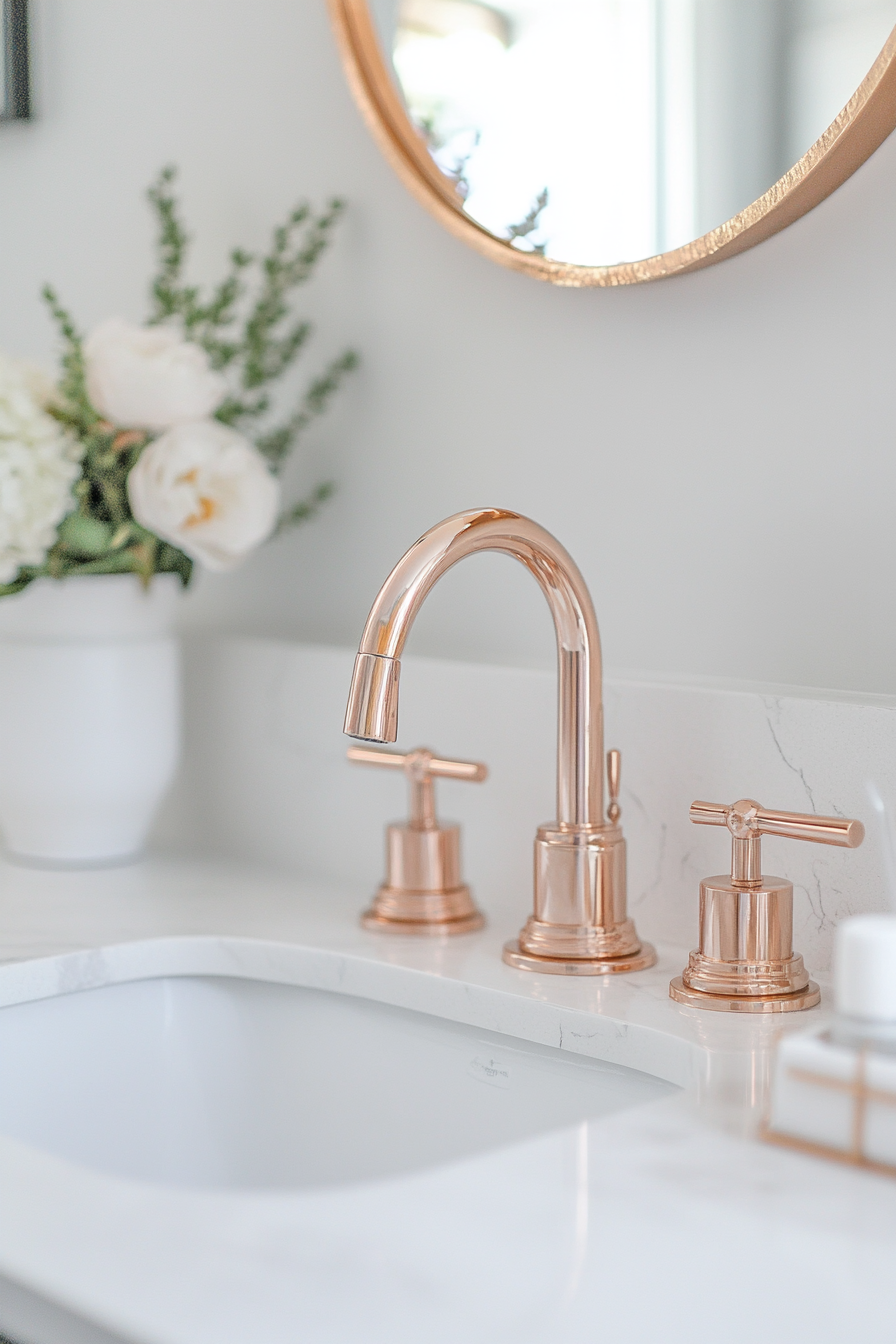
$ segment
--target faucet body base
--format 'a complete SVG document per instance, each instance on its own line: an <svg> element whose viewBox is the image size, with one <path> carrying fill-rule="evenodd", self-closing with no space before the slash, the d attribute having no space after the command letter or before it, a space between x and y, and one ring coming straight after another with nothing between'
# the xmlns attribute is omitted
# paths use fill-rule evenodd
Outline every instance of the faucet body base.
<svg viewBox="0 0 896 1344"><path fill-rule="evenodd" d="M573 976L590 976L628 972L646 969L654 965L658 959L655 950L649 943L640 943L637 952L624 956L612 956L601 958L563 958L529 953L522 948L520 939L505 943L502 953L503 962L513 967L533 972Z"/></svg>
<svg viewBox="0 0 896 1344"><path fill-rule="evenodd" d="M551 823L538 828L534 850L535 908L515 942L504 947L504 961L520 969L539 970L560 974L599 974L643 969L655 963L655 952L639 940L632 920L626 914L626 846L619 826L561 826Z"/></svg>

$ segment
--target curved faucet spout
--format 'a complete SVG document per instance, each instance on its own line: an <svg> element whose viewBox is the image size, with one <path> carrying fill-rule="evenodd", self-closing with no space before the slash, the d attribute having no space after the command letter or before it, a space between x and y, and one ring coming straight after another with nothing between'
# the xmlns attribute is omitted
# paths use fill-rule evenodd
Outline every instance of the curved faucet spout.
<svg viewBox="0 0 896 1344"><path fill-rule="evenodd" d="M613 767L613 805L609 822L603 817L603 757L600 647L596 617L585 582L566 550L538 524L513 512L481 508L457 514L430 529L404 555L383 585L368 616L355 665L345 723L347 735L379 741L396 740L400 657L417 612L439 577L465 556L484 550L502 551L524 564L540 585L553 616L558 650L558 731L557 820L537 828L534 858L534 910L517 939L505 945L503 959L514 967L551 973L593 975L642 969L655 963L655 951L641 942L626 911L625 842L618 824L618 752Z"/></svg>
<svg viewBox="0 0 896 1344"><path fill-rule="evenodd" d="M558 718L557 823L560 828L606 828L603 813L603 750L600 641L595 613L585 581L568 553L550 533L526 517L505 510L481 509L460 512L428 530L400 559L377 596L364 629L355 666L344 729L349 736L384 742L396 741L400 657L416 615L430 590L446 571L468 555L487 550L508 554L526 566L545 594L554 622L558 652Z"/></svg>

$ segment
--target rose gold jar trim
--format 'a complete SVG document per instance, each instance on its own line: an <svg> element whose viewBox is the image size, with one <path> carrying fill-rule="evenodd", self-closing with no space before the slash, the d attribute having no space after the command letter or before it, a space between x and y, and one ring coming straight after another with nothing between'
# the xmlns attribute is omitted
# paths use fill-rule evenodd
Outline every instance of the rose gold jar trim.
<svg viewBox="0 0 896 1344"><path fill-rule="evenodd" d="M891 1165L862 1156L854 1156L851 1152L831 1147L775 1131L764 1125L759 1129L759 1136L762 1141L810 1156L817 1157L858 1167L896 1179L896 1165Z"/></svg>
<svg viewBox="0 0 896 1344"><path fill-rule="evenodd" d="M896 1107L896 1094L869 1086L867 1075L867 1050L861 1048L857 1053L855 1078L849 1080L829 1077L812 1070L789 1068L790 1076L800 1081L850 1095L853 1102L852 1128L850 1148L838 1148L772 1130L767 1113L760 1127L759 1136L764 1141L805 1153L865 1168L891 1177L896 1176L896 1164L886 1163L868 1157L865 1153L868 1105L875 1102Z"/></svg>

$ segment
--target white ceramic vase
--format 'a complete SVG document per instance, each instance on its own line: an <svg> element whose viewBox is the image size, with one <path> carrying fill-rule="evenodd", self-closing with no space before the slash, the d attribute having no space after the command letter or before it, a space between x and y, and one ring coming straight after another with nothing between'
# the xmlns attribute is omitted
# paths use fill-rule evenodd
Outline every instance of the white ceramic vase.
<svg viewBox="0 0 896 1344"><path fill-rule="evenodd" d="M128 860L141 852L158 806L176 771L180 742L180 678L178 645L172 633L181 582L175 575L156 575L147 591L134 575L92 576L37 580L19 595L0 598L0 829L8 856L47 866L92 866Z"/></svg>

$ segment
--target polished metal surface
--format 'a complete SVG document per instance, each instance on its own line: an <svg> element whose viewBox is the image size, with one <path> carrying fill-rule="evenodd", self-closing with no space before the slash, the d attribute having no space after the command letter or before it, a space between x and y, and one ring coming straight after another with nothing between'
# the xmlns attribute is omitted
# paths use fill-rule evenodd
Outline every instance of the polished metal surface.
<svg viewBox="0 0 896 1344"><path fill-rule="evenodd" d="M602 974L610 975L647 969L656 963L656 953L651 944L642 941L639 951L633 954L605 957L601 960L571 957L566 961L555 955L545 956L528 952L522 949L521 939L509 940L504 946L502 954L503 960L512 967L537 973L578 977Z"/></svg>
<svg viewBox="0 0 896 1344"><path fill-rule="evenodd" d="M851 848L858 847L864 838L865 830L862 821L841 817L830 817L765 809L753 800L747 798L729 806L699 801L692 802L689 819L696 824L726 826L733 836L740 838L768 834Z"/></svg>
<svg viewBox="0 0 896 1344"><path fill-rule="evenodd" d="M581 967L577 974L637 969L656 960L652 949L641 943L626 913L625 843L620 828L604 817L601 664L598 628L588 588L570 556L554 537L529 518L501 509L480 509L461 512L431 528L398 562L375 600L363 632L350 692L344 730L348 735L382 741L396 741L399 660L417 612L439 578L457 562L480 551L498 551L513 557L527 568L543 590L554 621L558 654L557 819L539 828L536 838L534 912L520 933L519 946L505 948L505 961L531 969L533 959L545 970L568 973L562 966L574 959ZM619 753L610 762L612 804L618 816Z"/></svg>
<svg viewBox="0 0 896 1344"><path fill-rule="evenodd" d="M749 997L743 996L712 995L700 990L690 988L680 975L670 982L670 998L683 1005L704 1010L732 1012L742 1014L772 1014L810 1009L819 1005L821 996L818 984L808 978L804 989L781 994Z"/></svg>
<svg viewBox="0 0 896 1344"><path fill-rule="evenodd" d="M409 782L409 823L387 826L387 875L370 908L361 917L362 925L373 930L420 934L458 934L479 928L485 923L461 877L460 830L458 825L441 826L437 820L433 780L438 777L479 783L487 778L487 767L481 763L440 758L425 747L406 753L384 752L365 747L351 747L346 758L352 763L402 770ZM360 680L365 681L364 664Z"/></svg>
<svg viewBox="0 0 896 1344"><path fill-rule="evenodd" d="M345 733L360 739L381 742L394 742L397 736L398 686L400 665L396 659L369 654L359 654L356 659L349 703L346 714Z"/></svg>
<svg viewBox="0 0 896 1344"><path fill-rule="evenodd" d="M607 808L607 818L613 825L617 824L621 815L621 808L618 800L621 786L621 751L612 748L607 754L607 777L609 800Z"/></svg>
<svg viewBox="0 0 896 1344"><path fill-rule="evenodd" d="M695 824L727 827L732 842L730 875L707 877L700 885L699 947L690 954L688 967L670 983L670 996L678 1002L719 1011L754 1012L784 1012L814 1007L820 1000L819 987L810 980L802 959L792 949L793 887L787 879L761 875L761 835L767 834L855 849L865 837L862 823L854 819L770 811L751 799L742 799L730 806L698 801L691 805L690 818Z"/></svg>

